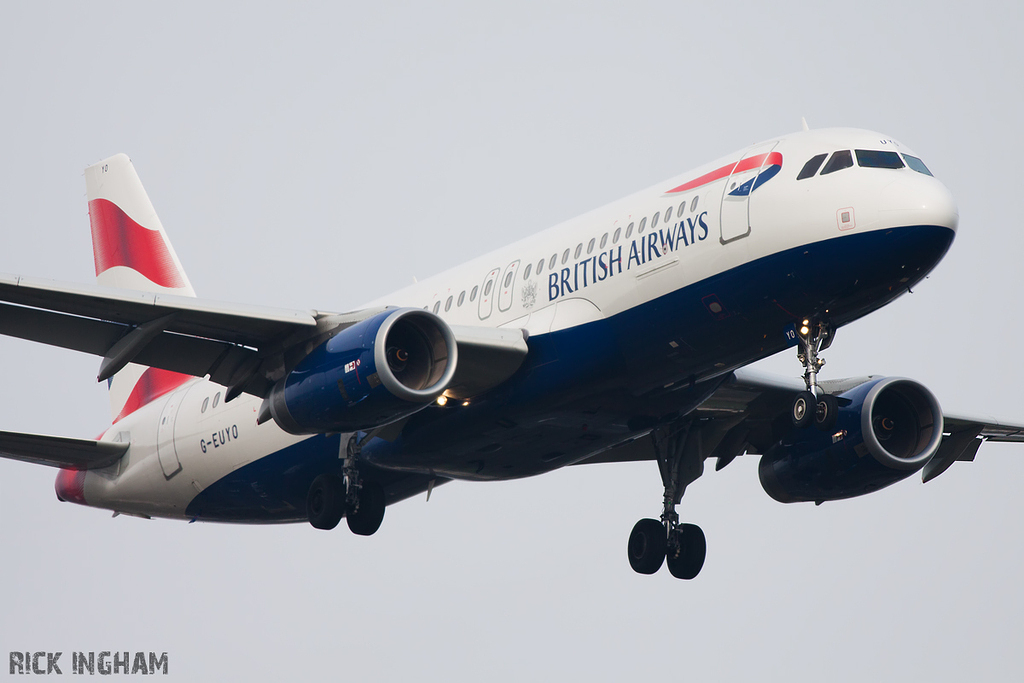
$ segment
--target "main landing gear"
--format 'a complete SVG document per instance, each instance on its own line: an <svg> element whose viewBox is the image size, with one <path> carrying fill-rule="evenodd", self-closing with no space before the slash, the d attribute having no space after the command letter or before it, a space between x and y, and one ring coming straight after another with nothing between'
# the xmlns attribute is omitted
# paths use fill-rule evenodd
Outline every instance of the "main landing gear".
<svg viewBox="0 0 1024 683"><path fill-rule="evenodd" d="M826 393L818 386L817 375L826 361L817 354L829 347L834 339L834 330L828 322L804 319L797 330L798 345L797 358L804 367L804 378L807 389L797 394L792 405L791 416L793 424L799 428L807 427L813 422L815 426L823 431L830 431L835 425L839 407L836 397Z"/></svg>
<svg viewBox="0 0 1024 683"><path fill-rule="evenodd" d="M664 487L664 506L660 520L642 519L633 527L628 544L628 556L631 567L640 574L655 574L665 562L672 576L682 579L694 579L703 567L706 555L706 541L703 531L695 524L680 524L675 507L680 503L686 487L702 474L704 459L699 431L692 428L692 422L677 422L663 428L656 428L651 434Z"/></svg>
<svg viewBox="0 0 1024 683"><path fill-rule="evenodd" d="M342 477L335 474L322 474L314 479L307 496L307 514L310 524L317 529L329 530L335 528L344 515L347 519L349 528L355 534L365 536L373 535L379 528L385 514L386 500L384 491L380 484L362 479L358 465L358 456L361 445L354 434L347 444Z"/></svg>

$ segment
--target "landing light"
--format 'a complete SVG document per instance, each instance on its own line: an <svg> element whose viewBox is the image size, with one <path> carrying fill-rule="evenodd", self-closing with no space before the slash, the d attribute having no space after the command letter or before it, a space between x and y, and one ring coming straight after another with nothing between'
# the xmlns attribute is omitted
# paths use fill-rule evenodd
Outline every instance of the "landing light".
<svg viewBox="0 0 1024 683"><path fill-rule="evenodd" d="M800 328L800 334L805 336L809 334L810 331L806 324Z"/></svg>
<svg viewBox="0 0 1024 683"><path fill-rule="evenodd" d="M436 403L440 406L445 406L448 400L447 397L442 394L442 395L438 396L436 400Z"/></svg>

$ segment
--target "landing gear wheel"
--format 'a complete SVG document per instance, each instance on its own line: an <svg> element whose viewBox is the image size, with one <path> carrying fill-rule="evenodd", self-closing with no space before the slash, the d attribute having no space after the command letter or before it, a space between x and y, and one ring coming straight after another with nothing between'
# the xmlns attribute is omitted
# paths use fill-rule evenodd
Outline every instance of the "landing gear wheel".
<svg viewBox="0 0 1024 683"><path fill-rule="evenodd" d="M338 524L345 511L345 489L344 484L340 477L332 474L322 474L315 478L308 492L306 505L308 521L316 529L329 530L335 528Z"/></svg>
<svg viewBox="0 0 1024 683"><path fill-rule="evenodd" d="M654 574L659 570L665 560L667 543L665 527L661 521L647 518L638 521L630 534L628 546L628 559L633 570L642 574Z"/></svg>
<svg viewBox="0 0 1024 683"><path fill-rule="evenodd" d="M666 561L670 573L677 578L687 580L695 578L702 569L706 556L706 539L701 527L691 524L681 524L677 529L673 530L673 540L668 546Z"/></svg>
<svg viewBox="0 0 1024 683"><path fill-rule="evenodd" d="M819 429L826 432L831 431L835 425L838 415L838 402L835 396L828 394L823 394L817 402L814 418L815 426Z"/></svg>
<svg viewBox="0 0 1024 683"><path fill-rule="evenodd" d="M792 405L791 415L794 426L801 428L809 426L814 419L815 415L815 409L817 402L814 394L809 391L801 391L796 396Z"/></svg>
<svg viewBox="0 0 1024 683"><path fill-rule="evenodd" d="M381 525L385 511L385 495L382 487L378 484L371 482L364 482L359 491L359 503L357 509L348 513L347 517L349 529L356 535L369 536L375 533Z"/></svg>

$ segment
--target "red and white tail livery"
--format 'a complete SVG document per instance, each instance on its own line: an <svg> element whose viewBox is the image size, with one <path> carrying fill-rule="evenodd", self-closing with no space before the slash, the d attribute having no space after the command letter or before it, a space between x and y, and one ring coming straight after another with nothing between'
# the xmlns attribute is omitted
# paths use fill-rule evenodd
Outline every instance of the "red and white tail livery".
<svg viewBox="0 0 1024 683"><path fill-rule="evenodd" d="M98 285L116 288L195 297L195 293L129 157L122 152L87 168L85 174L96 276ZM190 376L159 369L129 364L111 378L108 384L113 421L117 422L140 407L165 394L189 380Z"/></svg>

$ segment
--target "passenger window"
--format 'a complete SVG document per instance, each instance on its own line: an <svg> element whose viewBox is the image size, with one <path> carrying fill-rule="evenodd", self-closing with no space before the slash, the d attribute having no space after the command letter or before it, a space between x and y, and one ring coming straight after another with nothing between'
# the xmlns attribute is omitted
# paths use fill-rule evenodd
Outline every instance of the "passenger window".
<svg viewBox="0 0 1024 683"><path fill-rule="evenodd" d="M528 280L530 276L532 269L532 263L528 264L524 272L524 276L523 278L524 280Z"/></svg>
<svg viewBox="0 0 1024 683"><path fill-rule="evenodd" d="M859 150L855 150L857 162L860 167L867 167L893 169L900 169L905 167L897 152L889 151Z"/></svg>
<svg viewBox="0 0 1024 683"><path fill-rule="evenodd" d="M576 248L574 254L574 258L577 259L580 257L582 250L583 246L581 242Z"/></svg>
<svg viewBox="0 0 1024 683"><path fill-rule="evenodd" d="M631 235L633 230L634 224L631 222L627 227L625 235L625 239L629 239Z"/></svg>
<svg viewBox="0 0 1024 683"><path fill-rule="evenodd" d="M564 265L567 261L569 257L570 251L571 250L567 248L564 252L562 256L561 263Z"/></svg>
<svg viewBox="0 0 1024 683"><path fill-rule="evenodd" d="M472 290L471 291L470 298L470 302L474 301L477 295L478 291L478 286L474 286Z"/></svg>
<svg viewBox="0 0 1024 683"><path fill-rule="evenodd" d="M822 154L816 155L807 161L797 176L797 180L805 179L815 175L828 155L824 153Z"/></svg>
<svg viewBox="0 0 1024 683"><path fill-rule="evenodd" d="M545 263L545 259L542 258L538 263L537 266L537 275L539 276L541 273L543 269Z"/></svg>
<svg viewBox="0 0 1024 683"><path fill-rule="evenodd" d="M434 305L433 308L433 312L434 314L438 314L440 309L440 305L441 303L439 299Z"/></svg>
<svg viewBox="0 0 1024 683"><path fill-rule="evenodd" d="M219 391L214 397L212 407L214 410L218 405L220 400L221 394Z"/></svg>
<svg viewBox="0 0 1024 683"><path fill-rule="evenodd" d="M616 228L616 229L613 236L612 243L614 244L618 242L620 237L621 232L621 228Z"/></svg>
<svg viewBox="0 0 1024 683"><path fill-rule="evenodd" d="M694 197L689 208L689 212L693 213L698 205L699 195L698 196L694 196Z"/></svg>
<svg viewBox="0 0 1024 683"><path fill-rule="evenodd" d="M684 199L680 204L677 211L677 215L681 218L685 210L687 201Z"/></svg>
<svg viewBox="0 0 1024 683"><path fill-rule="evenodd" d="M661 212L656 212L652 220L651 226L653 230L657 225L659 221L660 213Z"/></svg>
<svg viewBox="0 0 1024 683"><path fill-rule="evenodd" d="M553 254L550 259L548 267L549 270L553 270L555 267L557 259L557 254Z"/></svg>
<svg viewBox="0 0 1024 683"><path fill-rule="evenodd" d="M609 235L606 233L602 236L599 248L603 249L606 247Z"/></svg>
<svg viewBox="0 0 1024 683"><path fill-rule="evenodd" d="M202 405L201 409L201 413L205 413L208 407L210 401L210 397L206 397L203 402Z"/></svg>
<svg viewBox="0 0 1024 683"><path fill-rule="evenodd" d="M465 299L466 293L464 289L460 294L458 299L457 302L457 306L461 307L463 304Z"/></svg>
<svg viewBox="0 0 1024 683"><path fill-rule="evenodd" d="M933 175L923 162L921 159L907 154L902 154L903 157L909 167L913 170L920 173L931 176Z"/></svg>
<svg viewBox="0 0 1024 683"><path fill-rule="evenodd" d="M825 165L820 175L829 174L853 166L853 160L850 150L842 150L834 153Z"/></svg>
<svg viewBox="0 0 1024 683"><path fill-rule="evenodd" d="M449 296L446 302L445 307L445 312L448 312L451 308L454 300L454 296Z"/></svg>
<svg viewBox="0 0 1024 683"><path fill-rule="evenodd" d="M642 234L645 230L647 220L645 216L640 222L638 229L638 234Z"/></svg>
<svg viewBox="0 0 1024 683"><path fill-rule="evenodd" d="M588 244L587 249L587 254L589 255L593 250L595 246L596 242L596 238L592 238Z"/></svg>
<svg viewBox="0 0 1024 683"><path fill-rule="evenodd" d="M670 206L665 212L664 221L667 222L671 220L672 213L673 207Z"/></svg>

